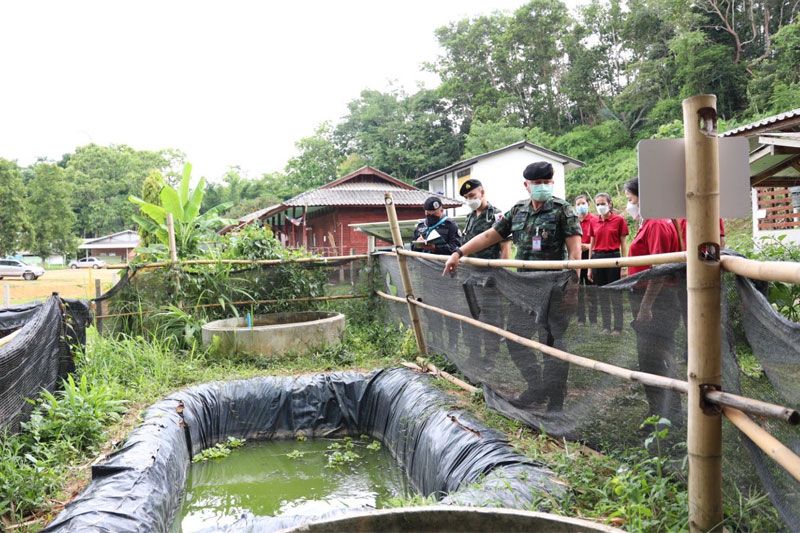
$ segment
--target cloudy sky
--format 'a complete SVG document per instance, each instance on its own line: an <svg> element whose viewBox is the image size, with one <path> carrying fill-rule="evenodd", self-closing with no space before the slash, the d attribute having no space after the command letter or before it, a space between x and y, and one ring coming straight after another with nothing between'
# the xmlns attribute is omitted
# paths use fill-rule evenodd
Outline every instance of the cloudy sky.
<svg viewBox="0 0 800 533"><path fill-rule="evenodd" d="M195 176L219 177L228 165L239 165L251 176L281 169L294 152L294 141L313 132L319 122L341 118L348 102L366 87L384 90L400 85L413 92L419 82L435 87L437 78L420 70L421 63L432 60L440 53L432 31L459 18L517 8L524 0L459 0L246 2L154 1L33 1L0 2L0 54L4 75L0 88L0 155L25 165L42 156L54 159L84 143L127 144L139 149L179 148L195 166Z"/></svg>

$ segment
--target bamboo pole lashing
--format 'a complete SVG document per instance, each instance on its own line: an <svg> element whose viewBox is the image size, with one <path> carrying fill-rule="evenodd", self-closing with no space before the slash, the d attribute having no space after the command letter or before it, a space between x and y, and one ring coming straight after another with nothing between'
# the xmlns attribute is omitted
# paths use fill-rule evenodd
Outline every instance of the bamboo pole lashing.
<svg viewBox="0 0 800 533"><path fill-rule="evenodd" d="M756 423L741 411L732 407L723 407L722 412L729 420L757 446L798 481L800 481L800 457Z"/></svg>
<svg viewBox="0 0 800 533"><path fill-rule="evenodd" d="M682 263L686 261L686 252L675 252L671 253L629 257L597 259L533 261L493 259L484 259L469 257L460 258L460 263L481 267L534 269L545 270L555 270L593 268L608 268L632 266L643 266ZM448 260L449 256L435 255L402 249L397 251L398 255L421 258L444 263Z"/></svg>
<svg viewBox="0 0 800 533"><path fill-rule="evenodd" d="M398 257L398 264L404 291L407 297L409 315L412 325L419 353L422 354L427 354L427 348L422 329L420 318L416 308L410 303L413 298L414 292L408 267L405 256L401 254ZM403 252L404 246L392 194L391 192L385 192L385 204L394 246L397 253Z"/></svg>
<svg viewBox="0 0 800 533"><path fill-rule="evenodd" d="M683 114L685 158L685 189L687 230L686 241L687 257L686 282L688 298L687 331L688 360L687 367L688 396L687 407L687 432L689 516L689 527L692 532L721 531L723 522L722 483L722 427L720 410L705 409L704 389L721 387L721 273L719 257L719 159L716 129L716 97L712 95L699 95L683 100Z"/></svg>
<svg viewBox="0 0 800 533"><path fill-rule="evenodd" d="M545 354L582 367L592 369L630 381L687 394L688 390L688 382L681 380L627 369L560 350L469 317L441 309L416 300L410 300L412 304L491 332L522 345L535 349ZM730 404L753 414L775 418L794 424L800 423L800 412L790 408L719 391L710 391L703 398L713 404L723 406ZM385 299L399 303L406 303L406 299L376 290L377 295Z"/></svg>

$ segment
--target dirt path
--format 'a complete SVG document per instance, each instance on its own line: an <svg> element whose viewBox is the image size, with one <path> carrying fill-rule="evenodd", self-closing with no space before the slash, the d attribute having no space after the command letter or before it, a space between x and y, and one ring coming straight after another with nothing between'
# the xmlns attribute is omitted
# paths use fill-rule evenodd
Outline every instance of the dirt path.
<svg viewBox="0 0 800 533"><path fill-rule="evenodd" d="M95 293L95 280L100 279L103 293L117 282L121 270L113 269L65 269L63 270L49 270L39 279L32 281L26 281L19 278L5 278L0 281L0 304L1 306L6 284L10 290L10 303L15 304L46 299L54 292L58 292L62 297L87 299L93 297Z"/></svg>

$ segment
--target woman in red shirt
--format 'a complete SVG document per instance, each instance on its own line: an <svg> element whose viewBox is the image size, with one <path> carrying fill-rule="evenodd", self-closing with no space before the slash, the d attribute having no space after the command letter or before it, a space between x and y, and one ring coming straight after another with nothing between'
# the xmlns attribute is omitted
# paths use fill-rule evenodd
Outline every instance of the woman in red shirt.
<svg viewBox="0 0 800 533"><path fill-rule="evenodd" d="M586 286L593 284L586 269L581 269L579 281L580 287L578 302L578 323L582 324L586 323L588 313L588 321L594 324L597 324L597 297L596 292L591 289L587 290ZM579 219L582 231L581 247L582 259L587 259L590 257L591 231L592 223L598 218L590 213L588 199L586 195L581 194L575 197L574 206Z"/></svg>
<svg viewBox="0 0 800 533"><path fill-rule="evenodd" d="M613 201L608 193L600 193L595 196L595 204L599 216L593 220L589 230L591 239L589 256L596 259L609 258L617 258L626 256L628 228L624 218L613 211ZM598 297L602 315L603 327L603 332L619 335L623 327L623 304L621 294L617 291L598 291ZM588 278L598 286L603 286L621 279L621 268L612 268L592 269L588 270ZM613 331L611 326L612 311L614 319Z"/></svg>
<svg viewBox="0 0 800 533"><path fill-rule="evenodd" d="M671 377L676 377L674 350L675 344L675 332L680 322L679 302L677 296L678 288L665 284L665 278L661 277L638 282L630 294L631 309L634 317L632 325L637 337L637 348L640 371ZM634 220L641 220L640 227L629 248L629 257L680 251L678 232L670 219L641 219L639 209L639 187L638 178L634 178L625 183L625 193L628 200L627 211ZM645 386L645 391L652 414L658 414L677 422L681 412L681 399L674 391ZM629 267L628 272L631 277L652 267L648 265L639 267Z"/></svg>

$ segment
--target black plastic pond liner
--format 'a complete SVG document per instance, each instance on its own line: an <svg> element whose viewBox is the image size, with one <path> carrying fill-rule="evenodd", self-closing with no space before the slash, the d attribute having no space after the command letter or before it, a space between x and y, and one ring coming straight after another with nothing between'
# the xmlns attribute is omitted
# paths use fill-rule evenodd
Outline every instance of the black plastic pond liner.
<svg viewBox="0 0 800 533"><path fill-rule="evenodd" d="M441 496L445 504L526 508L539 496L561 494L564 488L545 467L513 452L504 437L451 406L453 400L430 384L430 378L401 368L366 374L336 373L294 378L265 378L200 385L177 393L147 409L143 423L134 430L124 445L105 462L92 468L92 483L44 530L52 532L105 531L170 531L177 514L191 456L231 436L253 440L297 437L300 433L310 438L368 434L381 440L407 472L409 480L423 494ZM223 530L276 530L308 521L310 517L247 517Z"/></svg>
<svg viewBox="0 0 800 533"><path fill-rule="evenodd" d="M74 370L72 348L85 345L85 329L91 318L86 302L75 300L63 300L54 295L43 303L27 304L0 308L0 338L19 330L16 337L0 348L0 428L13 432L18 430L20 422L24 421L33 407L26 399L36 398L43 389L53 392L64 377Z"/></svg>

